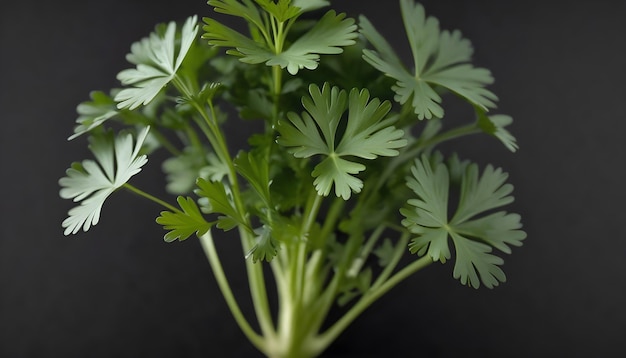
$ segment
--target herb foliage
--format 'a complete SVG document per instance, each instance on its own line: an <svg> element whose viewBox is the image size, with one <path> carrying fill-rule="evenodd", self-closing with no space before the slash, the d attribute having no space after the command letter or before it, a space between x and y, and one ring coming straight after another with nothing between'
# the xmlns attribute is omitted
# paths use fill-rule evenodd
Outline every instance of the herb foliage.
<svg viewBox="0 0 626 358"><path fill-rule="evenodd" d="M472 65L472 45L459 31L440 30L439 22L412 0L400 0L400 11L413 61L408 67L365 15L356 21L345 14L324 10L331 2L318 0L211 0L207 3L219 14L230 16L248 25L245 34L211 16L202 18L202 35L196 15L188 18L180 27L174 22L158 25L149 36L133 44L127 58L134 67L118 73L122 88L92 92L89 100L79 105L73 139L86 134L95 159L74 163L59 181L61 197L78 202L62 225L67 236L96 226L106 199L118 189L126 189L164 206L155 222L163 226L167 243L199 238L231 312L249 341L268 356L303 357L319 355L360 313L397 284L433 262L454 260L453 277L468 286L493 288L506 280L498 252L508 254L525 239L520 216L503 208L514 201L506 172L489 164L484 168L455 156L445 159L436 146L463 136L484 133L493 136L512 152L519 146L508 128L512 117L495 113L497 98L487 87L494 81L489 70ZM212 234L235 229L240 237L251 296L259 329L244 316L226 278ZM158 198L129 183L147 162L147 155L160 149L170 154L162 165L171 198ZM456 94L476 113L465 125L443 130L445 98ZM236 134L225 132L224 122L260 120L263 130L249 138L249 148L232 148L226 141ZM273 312L268 301L264 265L270 265L278 292L278 312ZM344 315L335 322L326 322L328 313L335 304L345 307ZM458 190L458 202L452 202L450 192ZM411 254L415 257L408 264L402 259Z"/></svg>

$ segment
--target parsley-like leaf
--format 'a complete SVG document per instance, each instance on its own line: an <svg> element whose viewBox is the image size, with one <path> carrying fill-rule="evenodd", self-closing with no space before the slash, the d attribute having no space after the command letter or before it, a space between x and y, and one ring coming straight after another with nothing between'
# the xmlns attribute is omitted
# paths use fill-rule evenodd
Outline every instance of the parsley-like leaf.
<svg viewBox="0 0 626 358"><path fill-rule="evenodd" d="M360 295L364 294L371 287L372 281L372 271L369 267L354 276L348 276L342 288L342 292L337 298L337 304L340 306L344 306L352 300Z"/></svg>
<svg viewBox="0 0 626 358"><path fill-rule="evenodd" d="M163 35L156 32L151 33L149 37L145 38L131 46L131 53L126 56L129 62L136 64L136 68L121 71L117 77L123 85L132 85L133 87L122 89L115 97L119 109L127 108L132 110L140 106L150 103L157 95L175 76L194 40L198 31L197 16L188 17L182 29L180 43L177 47L176 34L176 24L172 21L168 25ZM175 53L178 46L177 55Z"/></svg>
<svg viewBox="0 0 626 358"><path fill-rule="evenodd" d="M160 216L155 221L162 225L165 230L169 230L164 237L165 242L171 242L177 240L182 241L186 239L190 236L195 233L198 237L204 234L211 228L212 224L207 222L202 215L197 205L193 199L189 197L178 196L177 201L182 211L175 212L165 211L161 212Z"/></svg>
<svg viewBox="0 0 626 358"><path fill-rule="evenodd" d="M255 0L263 9L269 13L274 17L280 22L284 22L297 16L301 13L301 10L291 4L291 0L280 0L276 1L272 0Z"/></svg>
<svg viewBox="0 0 626 358"><path fill-rule="evenodd" d="M458 233L473 237L477 237L507 254L511 252L509 245L520 246L526 235L521 229L520 218L519 214L507 213L501 211L482 217L476 217L483 213L498 208L513 202L512 192L514 187L506 182L508 175L499 168L496 169L489 164L480 177L477 165L473 164L467 167L461 182L461 194L457 210L450 222L455 225Z"/></svg>
<svg viewBox="0 0 626 358"><path fill-rule="evenodd" d="M222 182L214 182L201 178L197 179L197 185L199 189L195 190L196 194L203 198L207 198L209 202L209 210L211 213L224 214L218 217L216 224L217 227L225 231L230 230L239 225L242 225L247 227L245 218L241 214L236 208L226 188Z"/></svg>
<svg viewBox="0 0 626 358"><path fill-rule="evenodd" d="M378 264L382 267L386 267L393 259L396 249L394 245L390 239L386 238L379 247L376 248L373 252L378 258Z"/></svg>
<svg viewBox="0 0 626 358"><path fill-rule="evenodd" d="M515 138L505 127L511 124L513 121L512 117L500 114L489 116L483 111L477 108L477 118L478 125L484 132L493 136L500 140L510 152L515 152L519 147Z"/></svg>
<svg viewBox="0 0 626 358"><path fill-rule="evenodd" d="M398 154L397 149L406 145L403 131L392 126L394 119L385 117L392 105L387 101L383 102L376 98L371 100L367 90L351 89L349 97L344 90L325 84L321 90L315 84L309 87L310 97L304 97L302 103L306 111L299 115L290 111L287 116L289 121L279 121L278 128L280 135L277 143L290 148L290 153L299 158L306 158L316 155L326 156L313 170L314 184L318 193L326 197L334 184L335 194L347 200L352 192L359 193L362 187L362 181L354 175L366 169L364 165L346 158L355 157L366 159L374 159L379 156L394 156ZM339 134L339 130L341 122L345 122L345 130ZM348 108L348 116L343 115Z"/></svg>
<svg viewBox="0 0 626 358"><path fill-rule="evenodd" d="M256 262L264 260L269 263L277 254L280 247L279 243L272 234L272 230L266 225L262 225L264 226L254 231L257 235L255 244L249 251L246 255L246 259L252 257L253 262Z"/></svg>
<svg viewBox="0 0 626 358"><path fill-rule="evenodd" d="M242 17L258 27L262 27L264 23L262 16L258 9L251 0L209 0L208 5L214 7L214 11L216 12L234 16Z"/></svg>
<svg viewBox="0 0 626 358"><path fill-rule="evenodd" d="M303 12L306 12L316 10L323 7L327 6L331 3L330 2L325 0L292 0L292 5L298 8Z"/></svg>
<svg viewBox="0 0 626 358"><path fill-rule="evenodd" d="M218 156L214 153L209 153L207 156L208 165L200 169L199 173L199 177L206 178L212 181L220 181L224 178L229 175L229 169L228 165L221 161Z"/></svg>
<svg viewBox="0 0 626 358"><path fill-rule="evenodd" d="M70 140L90 131L118 114L114 100L109 96L103 92L99 91L94 91L90 93L91 101L87 101L82 103L77 106L76 110L79 116L76 120L77 125L74 129L74 134L67 139Z"/></svg>
<svg viewBox="0 0 626 358"><path fill-rule="evenodd" d="M205 26L202 38L207 40L211 45L230 48L227 53L239 57L242 62L252 64L264 63L269 66L277 65L288 70L290 74L295 75L300 70L304 68L311 70L318 67L320 55L325 54L337 54L343 51L342 47L353 45L357 36L356 27L354 20L330 10L310 29L288 46L281 48L277 47L275 42L284 42L285 38L270 39L266 37L257 36L251 38L211 18L204 18ZM240 5L233 0L208 1L216 7L216 11L242 17L255 25L260 32L267 34L271 32L258 11L249 0ZM299 8L280 4L288 4L284 0L277 4L270 1L258 1L265 4L265 9L281 22L296 16L301 12ZM314 4L316 8L320 4Z"/></svg>
<svg viewBox="0 0 626 358"><path fill-rule="evenodd" d="M295 75L300 70L304 68L311 70L317 68L320 57L320 54L338 54L343 52L342 47L349 46L355 44L354 40L357 36L356 30L357 28L352 18L345 18L345 13L337 14L331 10L326 13L309 31L299 38L286 50L274 56L265 63L268 65L278 65L282 68L286 68L290 74Z"/></svg>
<svg viewBox="0 0 626 358"><path fill-rule="evenodd" d="M245 152L240 152L234 162L237 172L243 176L250 184L254 190L268 207L271 203L270 186L271 183L269 177L269 167L267 159L263 156Z"/></svg>
<svg viewBox="0 0 626 358"><path fill-rule="evenodd" d="M80 201L80 205L70 209L68 213L69 217L63 221L62 225L65 229L64 235L75 234L82 228L85 232L92 226L98 223L102 206L111 193L123 185L134 175L140 172L141 168L147 161L146 155L138 155L149 131L148 127L139 134L133 148L133 138L131 134L126 134L113 138L111 134L103 137L95 137L89 146L97 161L85 160L80 163L76 163L65 172L67 176L60 179L59 183L61 187L60 196L65 199L72 199L76 202Z"/></svg>
<svg viewBox="0 0 626 358"><path fill-rule="evenodd" d="M438 19L431 17L427 17L421 4L416 3L412 0L400 0L403 20L414 60L413 73L406 69L389 44L366 18L361 15L360 22L361 32L377 51L363 49L363 58L374 67L397 81L394 87L396 101L403 104L412 99L412 105L419 119L442 118L444 111L440 104L442 100L437 91L437 87L443 87L457 94L476 106L486 111L495 106L496 96L484 87L494 81L488 69L473 67L470 62L473 51L470 41L462 37L459 31L440 31Z"/></svg>
<svg viewBox="0 0 626 358"><path fill-rule="evenodd" d="M207 167L208 161L208 155L205 148L198 148L190 146L185 148L183 152L177 155L167 159L162 164L162 169L166 176L167 183L166 190L170 193L180 195L190 193L195 187L196 181L200 174L203 168Z"/></svg>
<svg viewBox="0 0 626 358"><path fill-rule="evenodd" d="M506 253L510 253L510 246L520 246L526 235L521 229L520 215L500 211L488 214L493 210L513 202L512 185L506 184L507 174L488 165L480 177L477 164L469 164L462 175L460 199L455 214L448 220L448 198L450 174L445 164L439 160L433 163L425 156L420 160L416 160L411 170L412 175L406 181L417 197L408 200L408 206L400 210L405 217L401 223L417 236L409 244L410 251L421 256L428 255L435 261L444 262L451 257L449 237L454 244L456 259L453 276L465 284L478 288L481 283L490 289L507 279L499 266L503 263L502 259L492 254L492 247Z"/></svg>

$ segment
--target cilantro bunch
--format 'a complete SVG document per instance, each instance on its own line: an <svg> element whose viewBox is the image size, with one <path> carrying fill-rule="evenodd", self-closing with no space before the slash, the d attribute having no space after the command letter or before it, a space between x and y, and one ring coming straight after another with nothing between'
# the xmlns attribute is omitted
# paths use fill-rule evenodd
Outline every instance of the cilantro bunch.
<svg viewBox="0 0 626 358"><path fill-rule="evenodd" d="M307 357L320 355L359 314L397 284L433 262L454 261L453 276L466 286L493 288L506 280L501 253L508 254L526 238L519 215L503 209L514 200L506 172L490 165L483 168L456 155L445 158L437 146L465 135L488 134L513 152L519 147L507 127L513 122L510 116L494 113L498 97L487 88L494 80L489 70L472 65L472 44L457 31L441 30L438 21L412 0L400 0L400 9L413 62L406 64L364 15L357 20L324 8L331 4L322 0L208 0L215 12L239 18L246 26L244 33L211 17L190 17L180 26L173 22L159 25L149 36L133 44L127 58L133 67L118 73L122 88L96 92L76 109L79 115L72 139L86 135L95 159L74 163L60 181L60 195L77 203L63 224L66 236L96 226L107 197L124 188L164 207L155 221L164 227L167 243L198 237L233 316L250 342L270 357ZM239 234L258 330L242 312L225 273L212 235L235 229ZM162 166L172 198L158 198L129 183L156 150L170 153ZM246 148L232 148L226 141L239 133L225 133L225 123L231 121L257 121L259 132L250 137ZM459 127L445 123L444 101L453 95L463 100L476 114ZM267 293L265 265L270 268L277 289L278 311L272 312ZM326 322L329 311L336 305L344 307L344 314L336 322Z"/></svg>

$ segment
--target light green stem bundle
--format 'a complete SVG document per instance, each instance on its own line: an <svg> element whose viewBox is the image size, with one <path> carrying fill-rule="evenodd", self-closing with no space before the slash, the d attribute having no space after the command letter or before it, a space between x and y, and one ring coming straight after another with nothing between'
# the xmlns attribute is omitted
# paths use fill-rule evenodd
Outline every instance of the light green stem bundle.
<svg viewBox="0 0 626 358"><path fill-rule="evenodd" d="M507 254L525 239L519 215L500 209L514 200L506 172L489 165L480 171L478 165L453 155L446 158L436 148L459 137L483 133L498 139L511 151L518 150L516 141L506 128L513 120L508 116L494 113L497 97L486 87L494 81L489 70L471 65L472 46L458 31L446 31L413 0L400 0L400 9L413 59L410 69L364 15L358 21L326 8L328 0L209 0L217 16L203 18L203 35L195 15L178 27L175 22L159 25L151 35L133 44L127 58L135 66L117 75L124 88L91 93L91 100L80 104L73 138L87 134L95 159L75 163L59 181L62 197L78 202L62 225L66 235L86 231L96 224L106 198L122 187L164 207L155 221L166 229L165 241L172 242L198 237L226 302L242 332L257 349L270 357L312 357L320 355L372 303L431 262L454 260L453 276L466 286L492 288L507 280L494 249ZM245 317L222 264L222 258L213 240L221 240L219 232L236 229L239 235L255 317ZM128 181L142 170L152 152L163 149L172 156L162 163L169 192L177 196L175 203L148 193ZM451 128L444 120L443 98L456 94L476 113L463 125ZM250 136L247 148L234 148L226 142L241 133L226 133L224 123L239 120L248 128L253 120L262 122L261 131ZM241 33L216 19L224 14L246 22L249 33ZM265 266L269 266L277 292L277 311L271 311ZM343 313L332 323L327 318L332 309ZM450 190L458 192L458 201L451 203Z"/></svg>

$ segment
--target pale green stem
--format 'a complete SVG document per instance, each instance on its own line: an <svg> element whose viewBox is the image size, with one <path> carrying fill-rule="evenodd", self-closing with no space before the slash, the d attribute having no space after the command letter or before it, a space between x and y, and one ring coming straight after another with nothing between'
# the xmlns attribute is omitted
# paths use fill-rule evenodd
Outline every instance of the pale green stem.
<svg viewBox="0 0 626 358"><path fill-rule="evenodd" d="M310 326L315 328L316 332L319 329L335 301L337 295L340 287L346 276L346 273L352 264L354 256L358 251L360 239L360 235L351 235L345 244L344 253L341 258L339 265L329 283L320 295L313 309L318 313L312 319Z"/></svg>
<svg viewBox="0 0 626 358"><path fill-rule="evenodd" d="M200 237L200 241L210 264L223 296L232 314L240 328L245 335L256 348L263 352L266 352L266 342L263 337L256 333L250 325L243 314L233 294L217 253L210 230Z"/></svg>
<svg viewBox="0 0 626 358"><path fill-rule="evenodd" d="M312 298L307 295L310 289L317 286L316 277L308 277L307 256L308 236L319 212L323 197L312 191L304 211L299 240L293 244L285 246L284 250L288 252L285 258L287 264L286 271L276 274L279 269L278 265L272 266L276 278L279 297L279 318L278 333L274 347L276 355L282 357L299 357L304 354L309 355L308 350L305 346L308 337L314 333L306 323L311 312L307 306L307 298Z"/></svg>
<svg viewBox="0 0 626 358"><path fill-rule="evenodd" d="M206 133L209 140L214 148L215 151L222 161L222 162L228 166L229 170L229 178L233 187L238 187L234 165L224 138L222 133L215 120L216 117L214 108L211 101L209 104L209 108L211 112L211 116L209 116L201 105L195 101L192 101L193 106L197 110L204 120L204 122L209 126L210 134Z"/></svg>
<svg viewBox="0 0 626 358"><path fill-rule="evenodd" d="M279 55L282 51L284 43L284 23L277 20L276 18L272 17L271 25L272 25L274 52Z"/></svg>
<svg viewBox="0 0 626 358"><path fill-rule="evenodd" d="M323 197L318 195L313 190L305 211L304 222L301 230L300 237L294 248L290 250L291 254L287 258L289 265L289 272L287 285L290 290L289 295L283 301L290 300L292 305L301 302L305 284L304 280L306 271L306 256L307 238L308 234L321 205Z"/></svg>
<svg viewBox="0 0 626 358"><path fill-rule="evenodd" d="M366 242L359 253L358 257L354 261L354 263L350 269L350 274L357 275L361 270L372 250L375 244L383 233L385 226L381 225L375 229Z"/></svg>
<svg viewBox="0 0 626 358"><path fill-rule="evenodd" d="M306 263L307 263L306 256L306 252L308 237L312 226L319 212L323 200L323 196L318 195L314 190L310 194L314 196L314 198L307 207L305 213L305 220L297 247L296 260L295 280L292 282L295 287L295 296L296 300L300 301L304 290L305 283Z"/></svg>
<svg viewBox="0 0 626 358"><path fill-rule="evenodd" d="M154 136L161 145L169 152L174 156L178 156L181 155L181 151L176 148L158 129L151 127L150 134Z"/></svg>
<svg viewBox="0 0 626 358"><path fill-rule="evenodd" d="M417 141L417 151L421 150L427 147L436 145L446 141L461 137L467 135L481 133L482 131L478 126L476 122L471 124L457 127L443 133L436 135L431 138L424 141Z"/></svg>
<svg viewBox="0 0 626 358"><path fill-rule="evenodd" d="M332 231L336 229L335 225L343 213L346 201L338 197L334 199L327 213L320 233L321 237L326 239L330 236Z"/></svg>
<svg viewBox="0 0 626 358"><path fill-rule="evenodd" d="M270 262L272 262L276 261L280 263L279 264L281 271L287 267L288 267L289 263L290 250L283 245L282 245L275 259ZM283 274L287 271L286 270L282 272L284 273Z"/></svg>
<svg viewBox="0 0 626 358"><path fill-rule="evenodd" d="M280 96L282 89L282 70L280 66L276 65L272 66L273 82L273 95L274 95L276 99ZM278 103L276 100L276 104Z"/></svg>
<svg viewBox="0 0 626 358"><path fill-rule="evenodd" d="M246 17L246 21L247 19L252 25L253 23L262 35L267 44L269 45L272 43L270 35L268 32L266 24L262 22L254 21L254 19L250 17ZM266 12L263 12L264 17L266 20Z"/></svg>
<svg viewBox="0 0 626 358"><path fill-rule="evenodd" d="M274 259L270 262L270 266L272 270L276 282L277 288L278 293L279 291L279 299L282 292L286 292L287 286L286 279L285 270L279 260Z"/></svg>
<svg viewBox="0 0 626 358"><path fill-rule="evenodd" d="M147 193L128 183L124 183L122 187L131 191L132 192L152 201L164 207L173 212L180 212L180 209L179 209L164 201L152 195Z"/></svg>
<svg viewBox="0 0 626 358"><path fill-rule="evenodd" d="M205 118L199 118L195 115L193 118L197 125L203 133L208 140L213 149L221 160L223 160L222 155L217 149L219 147L217 139L213 134L211 130L204 119Z"/></svg>
<svg viewBox="0 0 626 358"><path fill-rule="evenodd" d="M321 250L318 249L312 252L305 266L305 273L304 282L306 282L305 289L303 297L310 299L316 299L320 290L322 282L319 279L319 268L321 267L321 263L325 260ZM311 304L308 301L307 304Z"/></svg>
<svg viewBox="0 0 626 358"><path fill-rule="evenodd" d="M302 229L302 234L306 236L310 231L313 224L318 214L324 197L320 195L318 195L316 191L312 191L311 194L314 198L307 207L307 209L305 212L305 218L304 225Z"/></svg>
<svg viewBox="0 0 626 358"><path fill-rule="evenodd" d="M199 151L202 151L203 147L203 145L198 136L196 131L192 125L190 124L192 123L186 123L185 128L185 132L188 138L191 145Z"/></svg>
<svg viewBox="0 0 626 358"><path fill-rule="evenodd" d="M370 288L371 289L375 289L384 283L392 273L395 269L401 258L406 249L410 235L410 233L406 232L400 237L400 239L396 245L393 255L389 263L385 267Z"/></svg>
<svg viewBox="0 0 626 358"><path fill-rule="evenodd" d="M282 91L282 68L278 65L274 65L272 68L272 74L273 84L272 93L274 101L274 108L272 122L275 125L277 121L279 105L280 95ZM279 22L272 17L272 28L274 40L273 47L274 45L274 51L277 55L281 53L284 45L284 25L282 22L276 23Z"/></svg>
<svg viewBox="0 0 626 358"><path fill-rule="evenodd" d="M455 128L424 141L418 141L410 148L408 148L398 156L392 159L388 166L385 169L378 178L375 186L370 189L377 192L393 172L401 165L414 158L423 150L428 147L437 145L443 142L464 136L481 132L476 123Z"/></svg>
<svg viewBox="0 0 626 358"><path fill-rule="evenodd" d="M256 315L263 334L268 339L272 339L275 334L274 324L269 304L264 276L261 263L255 263L250 259L245 260L251 296ZM241 237L244 250L244 254L249 252L252 246L252 239L247 237L248 233L244 228L240 228L239 231Z"/></svg>
<svg viewBox="0 0 626 358"><path fill-rule="evenodd" d="M240 328L246 336L256 348L264 352L266 351L266 343L263 338L256 333L249 324L243 315L235 299L224 272L213 242L212 236L210 231L199 237L200 241L213 271L219 286L230 310ZM128 190L161 205L174 212L181 212L179 209L156 197L143 191L128 183L124 183L123 187Z"/></svg>
<svg viewBox="0 0 626 358"><path fill-rule="evenodd" d="M226 164L229 169L229 180L231 184L233 199L236 209L242 213L246 213L245 207L242 201L236 171L222 132L215 121L216 115L212 101L207 102L212 116L209 116L201 105L195 101L191 101L193 105L203 118L205 122L209 127L210 131L207 135L212 142L214 149L222 161ZM260 326L264 336L268 337L272 337L274 333L273 321L266 292L266 286L261 264L257 264L250 260L246 260L246 266L250 290L255 311ZM245 255L249 251L253 244L253 238L249 236L248 232L241 227L239 231L244 253ZM247 214L242 216L247 218ZM249 222L247 226L251 226Z"/></svg>
<svg viewBox="0 0 626 358"><path fill-rule="evenodd" d="M349 311L318 337L317 345L325 347L331 344L349 325L355 319L368 307L379 298L402 281L411 275L432 263L430 256L425 256L408 265L394 275L383 284L366 292L355 305L351 307Z"/></svg>

